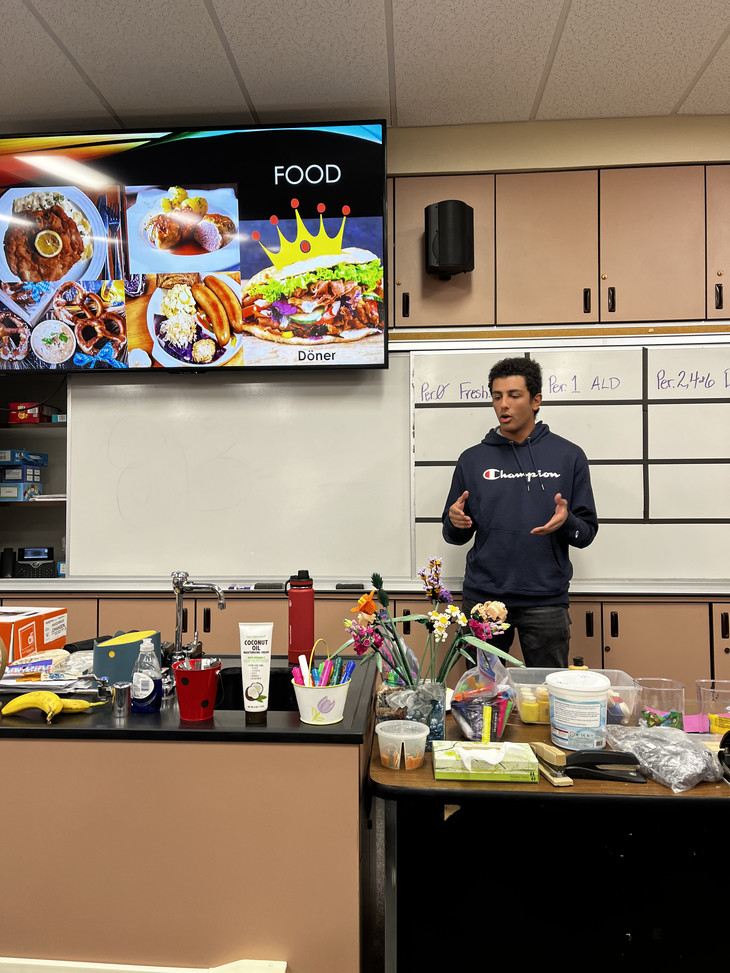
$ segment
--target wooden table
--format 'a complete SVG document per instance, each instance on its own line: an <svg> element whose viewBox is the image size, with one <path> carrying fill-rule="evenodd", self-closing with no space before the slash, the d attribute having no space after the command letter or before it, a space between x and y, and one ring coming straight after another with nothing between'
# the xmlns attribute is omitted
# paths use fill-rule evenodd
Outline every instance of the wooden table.
<svg viewBox="0 0 730 973"><path fill-rule="evenodd" d="M383 804L385 863L385 971L434 969L438 958L457 962L461 969L478 968L497 956L541 963L553 947L564 960L577 965L588 955L610 959L716 959L724 955L722 897L711 890L730 875L730 859L726 841L730 788L724 781L702 784L680 795L653 781L641 784L576 779L572 787L555 787L541 776L538 784L435 781L431 753L420 769L392 771L382 766L375 741L370 762L371 794ZM512 742L549 741L549 726L525 725L515 718L504 737ZM446 737L458 740L460 731L448 716Z"/></svg>

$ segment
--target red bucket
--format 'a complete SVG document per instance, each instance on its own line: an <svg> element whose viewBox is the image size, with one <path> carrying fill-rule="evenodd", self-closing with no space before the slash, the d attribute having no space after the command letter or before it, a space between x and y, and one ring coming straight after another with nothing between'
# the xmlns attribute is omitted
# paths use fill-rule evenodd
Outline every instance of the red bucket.
<svg viewBox="0 0 730 973"><path fill-rule="evenodd" d="M203 721L213 718L216 698L218 690L218 678L222 665L220 660L182 660L173 664L173 669L180 716L182 721ZM201 661L215 661L216 664L200 668Z"/></svg>

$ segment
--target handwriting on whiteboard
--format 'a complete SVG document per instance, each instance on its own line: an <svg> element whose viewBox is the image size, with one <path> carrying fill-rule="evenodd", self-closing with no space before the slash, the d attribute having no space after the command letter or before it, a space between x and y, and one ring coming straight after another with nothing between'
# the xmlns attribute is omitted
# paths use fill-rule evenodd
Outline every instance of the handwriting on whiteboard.
<svg viewBox="0 0 730 973"><path fill-rule="evenodd" d="M656 389L663 391L674 389L685 391L692 391L703 388L709 390L719 386L725 389L730 388L730 367L714 373L710 370L706 371L701 371L681 369L672 372L662 368L656 373Z"/></svg>
<svg viewBox="0 0 730 973"><path fill-rule="evenodd" d="M619 392L622 385L621 378L611 375L597 375L582 379L575 375L560 377L551 374L544 378L544 395L553 397L567 395L574 395L580 397L589 397L599 392ZM419 392L421 403L482 401L490 403L491 399L488 387L484 384L473 383L469 379L456 382L433 383L429 381L421 381Z"/></svg>

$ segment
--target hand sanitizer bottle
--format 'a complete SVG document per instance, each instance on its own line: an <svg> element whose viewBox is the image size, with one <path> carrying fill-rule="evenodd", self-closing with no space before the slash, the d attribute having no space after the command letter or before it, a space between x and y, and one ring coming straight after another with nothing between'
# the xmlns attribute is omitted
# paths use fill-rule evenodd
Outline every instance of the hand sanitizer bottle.
<svg viewBox="0 0 730 973"><path fill-rule="evenodd" d="M153 641L146 637L141 644L139 654L132 671L131 709L133 713L153 713L160 711L162 696L162 674L159 662L155 654Z"/></svg>

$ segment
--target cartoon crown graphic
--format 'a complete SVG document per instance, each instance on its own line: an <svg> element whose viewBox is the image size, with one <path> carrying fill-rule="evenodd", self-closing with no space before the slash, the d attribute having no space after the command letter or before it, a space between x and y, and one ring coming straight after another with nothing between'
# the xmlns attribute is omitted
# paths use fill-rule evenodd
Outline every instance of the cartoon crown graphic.
<svg viewBox="0 0 730 973"><path fill-rule="evenodd" d="M272 252L261 243L258 231L252 232L252 239L257 241L270 258L273 265L279 270L306 257L312 257L336 254L341 251L345 221L350 212L349 206L342 206L343 218L338 233L331 237L326 233L323 222L325 207L323 203L318 203L317 210L320 215L320 224L318 233L315 237L306 229L298 211L299 203L298 199L291 199L291 205L295 212L297 231L296 238L292 241L286 240L278 226L278 217L274 216L270 217L270 223L277 227L280 243L279 252Z"/></svg>

